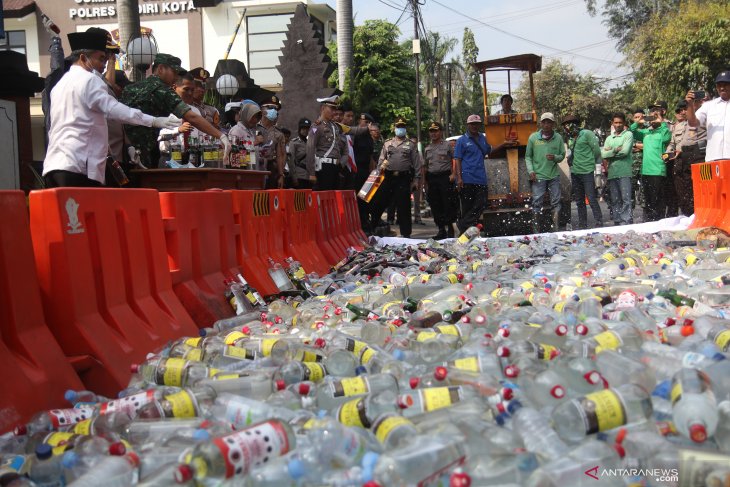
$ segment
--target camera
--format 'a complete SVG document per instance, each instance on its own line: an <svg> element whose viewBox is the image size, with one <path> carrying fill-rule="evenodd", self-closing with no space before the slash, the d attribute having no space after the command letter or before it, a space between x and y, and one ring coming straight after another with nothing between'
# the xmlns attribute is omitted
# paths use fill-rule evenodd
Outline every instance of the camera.
<svg viewBox="0 0 730 487"><path fill-rule="evenodd" d="M705 98L706 94L707 93L703 90L695 90L693 91L694 95L694 99L697 100L702 100Z"/></svg>

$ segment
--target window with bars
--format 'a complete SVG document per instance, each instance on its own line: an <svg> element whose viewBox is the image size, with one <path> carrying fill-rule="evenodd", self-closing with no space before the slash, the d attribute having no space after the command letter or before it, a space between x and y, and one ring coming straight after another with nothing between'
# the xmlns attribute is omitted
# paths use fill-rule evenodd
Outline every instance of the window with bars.
<svg viewBox="0 0 730 487"><path fill-rule="evenodd" d="M276 67L279 63L279 58L286 36L288 25L293 17L293 13L253 16L247 17L248 59L248 72L258 85L272 86L281 83L282 79Z"/></svg>
<svg viewBox="0 0 730 487"><path fill-rule="evenodd" d="M26 56L26 34L24 30L19 31L6 31L4 38L0 39L0 50L10 50L18 52Z"/></svg>

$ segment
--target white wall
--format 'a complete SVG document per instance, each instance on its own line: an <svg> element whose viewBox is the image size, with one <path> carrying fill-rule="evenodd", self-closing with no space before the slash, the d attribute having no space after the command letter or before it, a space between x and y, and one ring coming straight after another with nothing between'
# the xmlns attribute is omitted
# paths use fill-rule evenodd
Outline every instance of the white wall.
<svg viewBox="0 0 730 487"><path fill-rule="evenodd" d="M239 13L243 10L235 9L228 2L220 4L214 8L202 8L202 34L204 67L213 75L218 60L223 59L239 18ZM247 61L246 54L246 24L245 19L239 30L228 59L238 59L246 65Z"/></svg>
<svg viewBox="0 0 730 487"><path fill-rule="evenodd" d="M15 31L24 30L26 38L26 54L28 63L28 67L30 71L36 72L42 75L40 68L38 36L38 28L35 13L32 13L21 18L5 18L4 23L6 31Z"/></svg>

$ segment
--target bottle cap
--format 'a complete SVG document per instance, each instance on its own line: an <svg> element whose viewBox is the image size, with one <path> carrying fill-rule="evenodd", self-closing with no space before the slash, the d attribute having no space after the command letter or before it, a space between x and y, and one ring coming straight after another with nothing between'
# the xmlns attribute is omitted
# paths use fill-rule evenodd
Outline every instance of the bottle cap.
<svg viewBox="0 0 730 487"><path fill-rule="evenodd" d="M683 325L681 328L681 334L683 337L687 337L694 334L694 327L691 325Z"/></svg>
<svg viewBox="0 0 730 487"><path fill-rule="evenodd" d="M127 451L126 446L121 442L114 442L109 446L108 451L110 455L115 456L120 456L124 455Z"/></svg>
<svg viewBox="0 0 730 487"><path fill-rule="evenodd" d="M206 441L210 439L211 437L210 433L205 429L203 428L197 428L193 433L192 438L196 441Z"/></svg>
<svg viewBox="0 0 730 487"><path fill-rule="evenodd" d="M594 385L599 384L601 380L601 376L599 372L598 372L594 370L588 372L584 374L584 378L589 384Z"/></svg>
<svg viewBox="0 0 730 487"><path fill-rule="evenodd" d="M503 399L508 401L512 399L514 396L514 392L512 388L506 387L501 390L501 394L503 398Z"/></svg>
<svg viewBox="0 0 730 487"><path fill-rule="evenodd" d="M174 473L174 477L176 482L180 484L186 483L193 479L194 475L194 471L192 467L186 464L183 464L178 466Z"/></svg>
<svg viewBox="0 0 730 487"><path fill-rule="evenodd" d="M65 400L72 404L75 404L78 396L78 393L75 391L70 389L65 391L64 396Z"/></svg>
<svg viewBox="0 0 730 487"><path fill-rule="evenodd" d="M79 461L79 455L75 451L71 450L65 452L62 457L61 462L62 466L67 469L71 469L77 465Z"/></svg>
<svg viewBox="0 0 730 487"><path fill-rule="evenodd" d="M130 368L131 373L135 374L138 373L139 369L139 364L132 364L131 363Z"/></svg>
<svg viewBox="0 0 730 487"><path fill-rule="evenodd" d="M277 391L280 391L286 388L286 384L284 380L283 380L280 379L275 381L275 387Z"/></svg>
<svg viewBox="0 0 730 487"><path fill-rule="evenodd" d="M304 476L307 470L304 462L298 459L292 459L287 465L287 469L289 474L291 478L296 480Z"/></svg>
<svg viewBox="0 0 730 487"><path fill-rule="evenodd" d="M517 411L523 407L522 403L518 400L513 400L508 403L507 410L509 414L514 415Z"/></svg>
<svg viewBox="0 0 730 487"><path fill-rule="evenodd" d="M361 461L362 468L366 470L370 470L374 469L376 465L380 455L376 452L368 451L364 455Z"/></svg>
<svg viewBox="0 0 730 487"><path fill-rule="evenodd" d="M439 381L441 381L445 380L448 374L448 372L447 368L442 366L439 366L435 368L434 373L434 378Z"/></svg>
<svg viewBox="0 0 730 487"><path fill-rule="evenodd" d="M507 365L509 366L505 367L504 372L505 376L511 378L516 378L519 374L519 369L517 366L513 365Z"/></svg>
<svg viewBox="0 0 730 487"><path fill-rule="evenodd" d="M298 393L303 396L305 396L309 394L310 390L310 386L307 382L302 382L301 384L300 382L298 389Z"/></svg>
<svg viewBox="0 0 730 487"><path fill-rule="evenodd" d="M400 349L395 349L392 354L395 359L401 361L405 360L405 353Z"/></svg>
<svg viewBox="0 0 730 487"><path fill-rule="evenodd" d="M695 423L689 427L689 435L692 440L697 443L703 443L707 438L707 432L705 427L703 424Z"/></svg>
<svg viewBox="0 0 730 487"><path fill-rule="evenodd" d="M551 396L557 399L562 399L565 395L565 390L563 386L559 385L556 385L551 388L550 393Z"/></svg>
<svg viewBox="0 0 730 487"><path fill-rule="evenodd" d="M471 478L466 472L460 471L460 469L451 474L449 481L449 487L471 487Z"/></svg>
<svg viewBox="0 0 730 487"><path fill-rule="evenodd" d="M575 330L578 335L582 335L583 336L587 335L588 331L589 331L587 326L586 325L581 323L576 326Z"/></svg>
<svg viewBox="0 0 730 487"><path fill-rule="evenodd" d="M207 335L207 330L204 328L200 328L198 331L199 336L202 337L206 337Z"/></svg>
<svg viewBox="0 0 730 487"><path fill-rule="evenodd" d="M510 335L510 330L507 328L500 328L497 332L498 335L504 338L508 338Z"/></svg>
<svg viewBox="0 0 730 487"><path fill-rule="evenodd" d="M416 389L418 386L420 382L420 378L416 377L411 377L409 380L409 385L411 389Z"/></svg>
<svg viewBox="0 0 730 487"><path fill-rule="evenodd" d="M566 325L562 324L561 324L556 327L555 332L558 336L565 336L568 332L568 328Z"/></svg>
<svg viewBox="0 0 730 487"><path fill-rule="evenodd" d="M407 394L402 394L404 395L400 395L397 399L397 404L400 409L406 409L410 407L414 404L414 401L411 395Z"/></svg>
<svg viewBox="0 0 730 487"><path fill-rule="evenodd" d="M362 365L358 365L355 369L355 372L356 376L367 374L367 369L366 367Z"/></svg>
<svg viewBox="0 0 730 487"><path fill-rule="evenodd" d="M502 358L509 357L511 353L510 352L509 348L505 346L499 346L497 349L497 356L502 357ZM506 374L506 370L505 368L505 372Z"/></svg>
<svg viewBox="0 0 730 487"><path fill-rule="evenodd" d="M42 443L37 445L35 449L35 453L36 457L40 460L44 460L50 458L53 452L53 447L46 443Z"/></svg>
<svg viewBox="0 0 730 487"><path fill-rule="evenodd" d="M14 429L14 434L17 436L25 436L27 433L27 426L24 424L18 424Z"/></svg>

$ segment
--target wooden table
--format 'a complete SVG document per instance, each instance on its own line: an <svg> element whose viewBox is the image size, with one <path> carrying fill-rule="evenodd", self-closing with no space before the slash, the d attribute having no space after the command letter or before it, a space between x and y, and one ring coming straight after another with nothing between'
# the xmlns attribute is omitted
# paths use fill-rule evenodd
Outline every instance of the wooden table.
<svg viewBox="0 0 730 487"><path fill-rule="evenodd" d="M265 171L212 168L185 168L183 169L162 169L132 170L131 173L143 188L152 188L161 191L199 191L214 188L247 190L264 189L265 179L271 172Z"/></svg>

